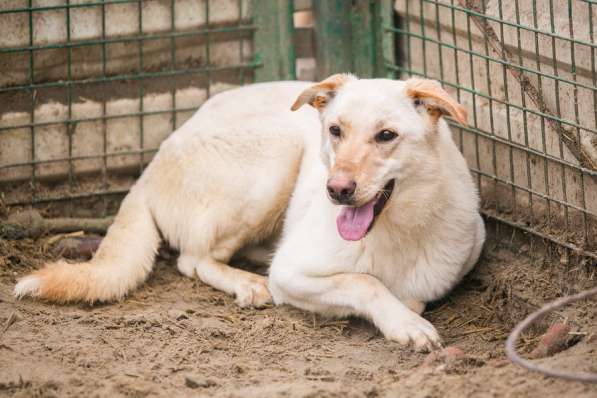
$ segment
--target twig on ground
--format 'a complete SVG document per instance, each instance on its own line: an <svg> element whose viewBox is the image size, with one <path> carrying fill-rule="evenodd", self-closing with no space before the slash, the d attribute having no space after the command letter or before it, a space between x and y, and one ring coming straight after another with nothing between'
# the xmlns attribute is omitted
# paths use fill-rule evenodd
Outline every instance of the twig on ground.
<svg viewBox="0 0 597 398"><path fill-rule="evenodd" d="M2 330L0 333L0 337L4 335L4 334L10 327L13 324L18 320L18 316L16 312L13 311L6 321Z"/></svg>
<svg viewBox="0 0 597 398"><path fill-rule="evenodd" d="M91 233L105 234L108 228L113 222L113 217L101 218L55 218L45 219L40 213L35 210L26 210L13 215L5 222L0 221L0 237L7 239L20 239L28 237L38 237L45 233L69 233L79 231Z"/></svg>
<svg viewBox="0 0 597 398"><path fill-rule="evenodd" d="M487 332L496 330L496 328L490 327L482 327L484 328L471 329L461 332L463 333L458 334L458 337L460 337L472 334Z"/></svg>
<svg viewBox="0 0 597 398"><path fill-rule="evenodd" d="M43 245L44 250L45 250L52 245L60 240L64 238L71 237L79 237L84 235L84 231L80 230L77 231L68 233L62 233L52 236L45 240L44 244Z"/></svg>

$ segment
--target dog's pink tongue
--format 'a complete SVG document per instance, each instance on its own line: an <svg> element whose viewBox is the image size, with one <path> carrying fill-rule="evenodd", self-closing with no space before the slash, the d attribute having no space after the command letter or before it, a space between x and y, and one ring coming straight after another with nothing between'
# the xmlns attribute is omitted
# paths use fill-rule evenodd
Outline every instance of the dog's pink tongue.
<svg viewBox="0 0 597 398"><path fill-rule="evenodd" d="M355 241L362 239L366 234L374 218L374 212L375 198L369 202L359 207L343 207L337 219L337 229L342 238L346 240Z"/></svg>

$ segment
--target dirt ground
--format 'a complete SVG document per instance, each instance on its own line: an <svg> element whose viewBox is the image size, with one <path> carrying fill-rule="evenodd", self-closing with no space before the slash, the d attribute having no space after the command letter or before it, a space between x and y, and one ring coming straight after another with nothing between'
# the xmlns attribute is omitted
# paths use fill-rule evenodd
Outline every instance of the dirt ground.
<svg viewBox="0 0 597 398"><path fill-rule="evenodd" d="M278 396L291 397L539 397L597 397L597 386L551 379L528 372L509 363L503 349L507 334L517 321L546 301L594 285L594 266L565 265L529 259L526 255L534 250L525 245L517 254L490 242L479 265L447 298L430 306L424 316L435 324L447 345L460 347L466 355L450 362L422 365L426 356L385 340L366 320L327 320L286 306L257 310L236 308L232 298L197 281L180 276L175 267L175 254L163 251L147 283L120 303L94 306L80 305L61 306L29 300L15 301L11 295L15 280L52 257L45 240L0 241L0 396L30 397L119 396L134 397L157 396L254 397ZM519 350L528 352L536 343L548 324L558 319L570 321L577 342L562 352L538 361L549 366L572 370L597 371L597 309L592 301L565 309L523 337Z"/></svg>

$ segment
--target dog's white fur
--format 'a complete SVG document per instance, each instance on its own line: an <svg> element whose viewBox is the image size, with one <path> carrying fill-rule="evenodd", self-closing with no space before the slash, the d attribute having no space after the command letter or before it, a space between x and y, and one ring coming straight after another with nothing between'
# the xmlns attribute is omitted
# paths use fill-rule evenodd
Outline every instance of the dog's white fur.
<svg viewBox="0 0 597 398"><path fill-rule="evenodd" d="M406 344L412 342L417 348L430 348L439 344L439 337L433 326L420 316L426 302L442 297L472 268L480 253L485 238L484 225L478 213L478 197L465 161L452 140L447 123L438 116L438 110L451 113L429 97L423 107L414 105L409 88L418 81L360 80L344 75L315 86L310 83L286 82L259 84L224 92L207 101L197 113L162 144L156 156L123 202L119 212L93 260L82 264L54 263L19 281L15 288L15 296L35 296L59 302L82 300L91 302L117 300L144 281L151 269L160 240L159 230L170 245L181 250L177 268L188 277L196 274L204 282L234 296L240 306L261 306L272 300L329 315L357 315L370 319L387 338ZM395 190L369 233L361 241L343 241L336 228L336 218L341 209L326 196L326 179L336 163L336 154L327 127L341 117L352 126L353 138L375 133L380 123L399 132L397 147L389 158L374 161L375 174L367 183L369 192L380 190L388 179L396 178ZM238 251L257 260L271 262L269 282L263 277L226 265ZM308 101L321 112L307 106L290 113L289 106L298 97L296 108ZM272 260L261 247L275 244Z"/></svg>

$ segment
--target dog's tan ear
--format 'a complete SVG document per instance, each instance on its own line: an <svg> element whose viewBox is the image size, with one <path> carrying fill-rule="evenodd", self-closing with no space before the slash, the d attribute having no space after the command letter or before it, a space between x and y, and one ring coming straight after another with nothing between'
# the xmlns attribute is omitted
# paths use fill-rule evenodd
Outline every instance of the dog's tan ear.
<svg viewBox="0 0 597 398"><path fill-rule="evenodd" d="M426 107L428 112L436 122L441 115L448 115L452 117L462 125L467 126L467 113L464 107L451 97L442 87L439 82L434 80L418 78L411 78L406 81L406 95L412 98L421 100Z"/></svg>
<svg viewBox="0 0 597 398"><path fill-rule="evenodd" d="M300 94L290 109L294 112L307 103L320 111L324 109L326 105L334 96L337 90L348 81L356 80L355 76L348 74L335 74L316 84L308 88Z"/></svg>

